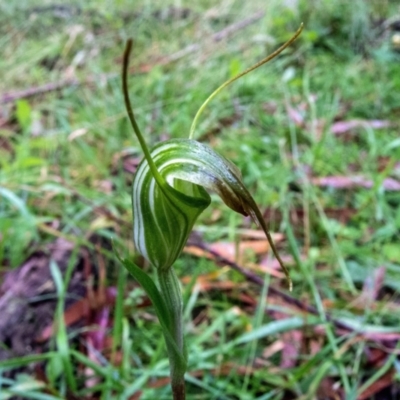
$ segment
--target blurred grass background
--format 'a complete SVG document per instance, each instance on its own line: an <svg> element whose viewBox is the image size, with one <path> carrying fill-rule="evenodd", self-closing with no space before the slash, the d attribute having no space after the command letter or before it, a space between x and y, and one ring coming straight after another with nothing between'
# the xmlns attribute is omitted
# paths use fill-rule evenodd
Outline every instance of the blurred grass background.
<svg viewBox="0 0 400 400"><path fill-rule="evenodd" d="M111 308L106 335L111 342L89 352L83 331L66 326L62 319L67 283L55 266L51 269L58 293L57 334L44 353L0 360L0 399L22 398L43 399L75 398L168 399L170 390L164 379L169 375L164 345L150 305L146 304L142 290L124 276L110 243L123 254L132 253L130 187L133 171L143 155L127 121L122 98L120 76L122 54L126 38L134 38L130 90L137 119L150 146L168 138L187 137L191 121L200 105L223 81L255 63L288 39L303 21L306 26L299 40L277 59L235 83L214 100L200 121L195 138L206 142L237 165L274 231L283 233L279 241L280 253L289 262L294 283L293 297L318 310L313 317L268 294L268 285L286 291L284 280L266 277L261 289L231 270L218 266L215 259L199 258L189 251L176 263L179 276L193 276L192 286L184 279L189 356L188 399L335 399L398 398L400 394L398 361L400 264L400 152L399 129L400 95L399 54L400 9L397 1L375 0L219 1L95 1L58 3L28 0L0 4L0 264L2 276L18 267L36 250L61 237L90 250L93 267L106 266L105 287L119 289L116 306ZM201 217L195 229L205 243L238 245L251 227L249 221L231 212L215 197L213 204ZM246 260L261 268L273 264L266 253L256 255L249 249ZM233 283L229 290L204 289L196 280ZM41 374L20 368L40 359ZM327 313L352 329L341 330L327 319ZM244 28L237 24L250 20Z"/></svg>

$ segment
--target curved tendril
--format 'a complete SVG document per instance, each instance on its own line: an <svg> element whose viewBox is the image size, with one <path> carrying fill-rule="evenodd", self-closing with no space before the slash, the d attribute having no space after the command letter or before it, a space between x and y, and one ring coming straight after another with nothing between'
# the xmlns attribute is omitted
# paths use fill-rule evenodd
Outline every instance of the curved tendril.
<svg viewBox="0 0 400 400"><path fill-rule="evenodd" d="M288 270L280 256L273 241L272 237L268 229L267 228L265 221L258 209L257 207L254 212L256 213L262 228L267 238L269 244L273 253L284 273L287 281L288 283L290 293L291 292L293 288L293 284Z"/></svg>
<svg viewBox="0 0 400 400"><path fill-rule="evenodd" d="M128 39L125 49L123 57L122 84L122 88L124 97L124 101L125 105L129 118L130 122L137 137L144 154L154 178L162 188L166 183L163 177L162 177L153 161L145 141L136 121L132 108L129 96L128 87L128 74L129 58L132 46L132 39Z"/></svg>
<svg viewBox="0 0 400 400"><path fill-rule="evenodd" d="M294 42L303 30L303 22L298 29L292 37L292 38L271 54L239 74L228 80L216 89L204 102L197 112L191 126L190 130L189 139L193 139L194 132L199 118L204 109L213 98L221 91L227 86L243 76L256 69L262 65L268 62L274 58Z"/></svg>

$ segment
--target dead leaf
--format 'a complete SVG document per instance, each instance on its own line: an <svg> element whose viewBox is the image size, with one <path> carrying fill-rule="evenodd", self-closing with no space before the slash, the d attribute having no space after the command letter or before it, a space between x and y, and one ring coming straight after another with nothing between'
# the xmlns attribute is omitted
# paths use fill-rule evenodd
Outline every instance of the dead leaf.
<svg viewBox="0 0 400 400"><path fill-rule="evenodd" d="M368 307L373 307L377 305L373 303L378 298L378 294L384 283L386 269L382 266L373 271L372 276L367 276L364 282L362 291L359 297L352 302L350 306L356 308L365 310Z"/></svg>
<svg viewBox="0 0 400 400"><path fill-rule="evenodd" d="M299 352L300 354L301 345L303 338L303 332L299 330L293 330L291 331L285 332L281 334L282 340L284 344L282 351L281 361L280 364L280 368L285 369L289 369L295 367L298 360Z"/></svg>
<svg viewBox="0 0 400 400"><path fill-rule="evenodd" d="M112 194L113 190L113 182L110 180L104 179L106 180L95 181L95 184L99 190L100 191L106 194Z"/></svg>
<svg viewBox="0 0 400 400"><path fill-rule="evenodd" d="M90 232L94 232L98 230L109 228L114 228L115 226L115 221L109 219L107 216L102 215L100 216L95 218L91 223L89 229Z"/></svg>
<svg viewBox="0 0 400 400"><path fill-rule="evenodd" d="M383 389L391 385L393 382L394 377L395 373L394 369L392 369L386 373L382 376L376 381L372 384L357 397L357 400L367 400L373 398L374 395L379 392Z"/></svg>
<svg viewBox="0 0 400 400"><path fill-rule="evenodd" d="M254 254L258 255L267 253L269 250L269 244L267 240L248 240L242 241L238 243L230 242L216 242L209 245L210 249L216 252L222 257L234 262L242 263L246 258L246 251L250 250ZM207 252L198 248L194 246L186 246L185 251L188 253L199 256L207 256ZM274 242L280 241L285 237L281 234L274 234L272 235Z"/></svg>
<svg viewBox="0 0 400 400"><path fill-rule="evenodd" d="M289 118L296 126L300 127L304 127L304 117L303 115L298 109L294 108L288 104L286 104L286 110Z"/></svg>
<svg viewBox="0 0 400 400"><path fill-rule="evenodd" d="M365 352L365 353L369 366L376 367L382 366L387 357L387 351L385 351L380 348L371 347L366 347Z"/></svg>
<svg viewBox="0 0 400 400"><path fill-rule="evenodd" d="M239 293L238 295L238 299L239 299L241 303L246 304L250 306L255 307L258 305L258 302L256 298L250 294L246 293ZM236 287L238 287L237 285Z"/></svg>
<svg viewBox="0 0 400 400"><path fill-rule="evenodd" d="M265 238L265 234L262 230L254 229L240 229L240 238L243 239L264 240ZM276 233L274 236L276 240L281 240L283 239L283 235L278 234L278 237Z"/></svg>
<svg viewBox="0 0 400 400"><path fill-rule="evenodd" d="M240 264L244 264L246 261L246 252L249 251L254 254L266 254L269 250L269 244L267 240L259 240L255 241L242 241L238 244L230 242L217 242L210 245L211 249L219 254L223 257L229 259L229 260L238 262Z"/></svg>
<svg viewBox="0 0 400 400"><path fill-rule="evenodd" d="M372 188L374 184L373 181L362 176L328 176L326 177L320 177L312 178L311 181L314 185L324 187L331 187L337 189L345 189L361 187L364 188ZM400 182L392 178L386 178L382 183L383 188L388 191L400 191Z"/></svg>
<svg viewBox="0 0 400 400"><path fill-rule="evenodd" d="M87 133L87 129L83 128L79 128L81 129L77 129L71 133L68 137L68 140L71 142L77 138L86 134Z"/></svg>
<svg viewBox="0 0 400 400"><path fill-rule="evenodd" d="M133 174L135 173L139 164L141 160L141 158L139 157L129 157L123 161L123 167L126 172Z"/></svg>
<svg viewBox="0 0 400 400"><path fill-rule="evenodd" d="M382 129L390 126L390 122L382 120L369 120L353 119L355 120L341 121L335 122L331 127L331 132L337 135L346 133L356 128L365 128Z"/></svg>
<svg viewBox="0 0 400 400"><path fill-rule="evenodd" d="M236 262L241 265L246 265L246 268L259 272L268 273L278 278L283 278L284 274L280 270L280 265L273 259L265 261L261 264L248 261L248 255L254 254L258 256L269 253L269 244L267 240L248 240L239 242L238 244L230 242L217 242L209 245L210 250L215 252L222 257L232 262ZM189 245L184 248L184 252L188 254L213 260L216 258L208 252L198 247ZM282 240L284 236L278 233L272 235L275 242Z"/></svg>
<svg viewBox="0 0 400 400"><path fill-rule="evenodd" d="M262 357L265 359L267 359L271 357L275 354L281 351L285 346L284 342L281 340L277 340L270 345L265 348L262 353Z"/></svg>
<svg viewBox="0 0 400 400"><path fill-rule="evenodd" d="M84 317L88 315L90 309L88 299L84 298L74 303L70 308L69 306L68 310L64 313L64 318L66 326L69 326L79 321ZM53 323L52 325L47 326L36 339L36 342L41 343L51 338L53 334Z"/></svg>
<svg viewBox="0 0 400 400"><path fill-rule="evenodd" d="M85 318L89 318L90 314L92 313L93 309L96 305L100 305L102 308L98 310L100 313L103 308L113 307L115 301L116 293L112 288L107 288L106 297L105 303L99 304L101 302L94 301L88 296L79 300L75 302L65 311L64 316L65 323L67 327L72 325ZM36 342L41 343L51 338L53 334L53 323L44 329L36 339Z"/></svg>
<svg viewBox="0 0 400 400"><path fill-rule="evenodd" d="M264 272L267 272L275 276L277 276L275 273L270 271L276 271L276 272L280 271L281 267L278 260L275 258L271 258L270 255L267 255L262 258L258 264L261 268L259 269ZM290 265L294 264L294 260L292 256L283 254L282 253L281 258L282 260L285 265ZM301 255L301 259L304 260L307 258L302 256ZM284 276L279 273L279 277L283 277Z"/></svg>
<svg viewBox="0 0 400 400"><path fill-rule="evenodd" d="M326 377L321 381L321 382L318 388L317 393L317 398L319 399L330 400L340 400L343 398L341 392L340 388L336 388L335 382L332 378Z"/></svg>

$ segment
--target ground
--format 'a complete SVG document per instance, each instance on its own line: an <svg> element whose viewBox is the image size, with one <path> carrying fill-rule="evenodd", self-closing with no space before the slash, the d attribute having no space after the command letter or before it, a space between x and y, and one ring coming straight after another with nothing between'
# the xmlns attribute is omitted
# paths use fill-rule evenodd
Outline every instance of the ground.
<svg viewBox="0 0 400 400"><path fill-rule="evenodd" d="M207 96L224 81L257 62L287 40L303 21L305 27L299 39L278 58L234 83L212 101L201 118L194 136L236 164L266 220L282 258L289 268L295 289L291 293L262 232L251 221L227 208L215 194L211 205L200 217L184 251L174 266L182 283L189 366L186 381L188 399L398 399L400 395L399 354L400 224L400 148L399 5L390 0L324 1L216 2L98 1L56 3L31 0L0 5L0 234L0 399L170 399L169 373L164 341L152 305L140 286L125 271L117 257L129 257L151 275L154 271L134 250L132 239L131 182L143 153L128 123L121 90L121 61L126 38L134 38L130 72L130 92L136 117L149 146L170 138L188 137L191 120Z"/></svg>

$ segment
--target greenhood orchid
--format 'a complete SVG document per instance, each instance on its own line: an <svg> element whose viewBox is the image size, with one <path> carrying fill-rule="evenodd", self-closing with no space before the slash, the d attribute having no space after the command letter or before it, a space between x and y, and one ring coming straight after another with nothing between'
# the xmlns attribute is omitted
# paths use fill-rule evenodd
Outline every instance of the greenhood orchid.
<svg viewBox="0 0 400 400"><path fill-rule="evenodd" d="M279 262L288 280L290 290L292 286L288 272L275 247L263 216L254 200L242 182L241 174L236 166L208 146L192 139L197 120L205 106L226 86L275 57L293 42L299 35L302 29L302 25L292 38L272 54L255 65L221 85L203 104L194 118L189 139L171 139L157 145L149 151L136 121L131 105L127 87L129 56L132 42L128 41L124 55L123 72L123 92L128 115L145 156L134 175L132 194L133 224L133 238L136 249L148 262L156 268L159 284L159 289L147 274L129 260L124 260L124 265L143 287L153 303L163 331L169 353L173 394L175 400L185 399L183 375L186 369L186 352L183 338L182 317L182 303L179 280L176 276L172 266L181 253L192 229L198 217L211 202L209 191L217 193L228 207L242 215L249 216L262 228L270 244L272 251Z"/></svg>

